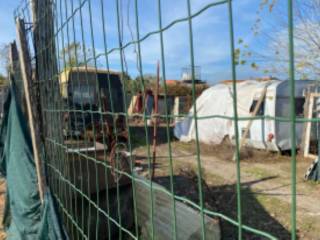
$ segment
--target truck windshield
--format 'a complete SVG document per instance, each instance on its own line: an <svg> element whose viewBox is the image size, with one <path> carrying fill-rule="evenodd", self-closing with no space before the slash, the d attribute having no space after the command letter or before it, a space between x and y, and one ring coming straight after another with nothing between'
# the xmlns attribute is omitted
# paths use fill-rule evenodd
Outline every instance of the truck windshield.
<svg viewBox="0 0 320 240"><path fill-rule="evenodd" d="M97 108L99 104L99 100L98 98L100 94L103 111L111 111L110 91L114 106L115 112L122 112L123 108L123 101L122 86L119 75L115 74L87 72L74 72L70 74L68 84L68 95L70 100L71 100L70 104L72 104L76 107L83 106L88 107L90 104L93 108ZM97 86L101 87L99 88L99 95L97 91ZM110 80L111 89L109 85L109 80ZM95 83L98 81L99 85Z"/></svg>
<svg viewBox="0 0 320 240"><path fill-rule="evenodd" d="M75 105L76 104L82 105L80 104L87 105L93 104L95 103L94 98L95 100L95 86L91 85L92 86L81 85L83 86L76 86L73 88L72 95L72 101Z"/></svg>

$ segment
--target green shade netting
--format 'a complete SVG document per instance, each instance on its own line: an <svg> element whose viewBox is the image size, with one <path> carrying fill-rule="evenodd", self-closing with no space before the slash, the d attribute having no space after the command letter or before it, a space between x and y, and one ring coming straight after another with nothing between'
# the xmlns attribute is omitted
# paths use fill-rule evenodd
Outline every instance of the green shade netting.
<svg viewBox="0 0 320 240"><path fill-rule="evenodd" d="M31 138L28 129L27 120L23 114L18 99L15 94L14 87L11 88L4 106L4 116L1 127L0 134L0 145L1 163L0 170L2 174L6 179L7 188L5 210L3 221L7 234L7 239L31 240L38 239L44 240L45 239L66 239L66 235L63 231L55 210L54 202L49 189L47 187L44 199L44 204L41 206L38 189L37 178L32 148Z"/></svg>

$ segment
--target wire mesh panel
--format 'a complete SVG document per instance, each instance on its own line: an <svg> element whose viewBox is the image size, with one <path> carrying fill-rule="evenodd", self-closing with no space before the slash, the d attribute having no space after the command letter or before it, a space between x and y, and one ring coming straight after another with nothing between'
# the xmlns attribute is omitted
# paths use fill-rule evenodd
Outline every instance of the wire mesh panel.
<svg viewBox="0 0 320 240"><path fill-rule="evenodd" d="M161 1L48 0L42 1L23 1L14 16L23 19L28 33L29 51L32 61L34 87L38 93L42 123L41 131L45 152L42 157L45 165L47 185L51 188L57 202L65 228L72 239L209 239L229 238L233 239L288 238L291 234L276 235L282 231L270 232L270 224L264 224L265 219L261 216L261 222L250 220L257 210L250 208L254 200L246 185L241 182L240 148L241 131L238 122L253 119L271 119L291 123L292 179L291 237L296 238L296 194L295 89L293 55L292 1L288 0L289 12L290 116L280 119L270 116L260 116L240 118L238 114L233 7L232 0L194 2L189 0L176 3ZM233 116L229 117L221 115L198 117L198 97L203 90L197 84L199 73L197 51L199 40L196 35L199 19L203 16L208 17L214 9L225 12L224 31L229 31L224 41L230 43L225 50L229 54ZM210 117L230 121L233 127L233 146L229 151L234 152L230 158L235 160L233 171L225 173L236 176L234 181L213 189L205 182L206 175L210 175L210 161L199 138L199 124ZM188 66L189 84L187 88L180 87L191 102L187 108L190 112L176 112L172 106L179 101L167 79L170 71L179 71L184 66ZM194 125L194 140L184 151L173 136L174 120L189 117ZM174 39L168 40L167 33L181 27L184 35L179 39L187 46L180 54L183 64L176 70L167 62L176 45L183 44ZM164 12L173 7L183 10L181 16L164 17ZM218 200L223 193L228 198L228 202ZM148 71L157 72L151 80ZM163 109L159 110L159 100ZM136 76L135 81L129 76Z"/></svg>

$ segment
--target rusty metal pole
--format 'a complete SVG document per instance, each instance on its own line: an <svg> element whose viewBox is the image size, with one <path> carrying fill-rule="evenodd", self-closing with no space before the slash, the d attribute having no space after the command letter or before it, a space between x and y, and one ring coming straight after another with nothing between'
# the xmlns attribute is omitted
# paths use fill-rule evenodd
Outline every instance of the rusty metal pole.
<svg viewBox="0 0 320 240"><path fill-rule="evenodd" d="M160 73L160 65L158 60L157 67L157 79L155 93L155 99L154 104L155 102L154 109L154 116L153 120L154 125L153 132L153 161L152 168L153 168L152 172L152 176L151 180L155 179L154 178L155 173L156 157L157 138L158 117L158 103L159 91Z"/></svg>

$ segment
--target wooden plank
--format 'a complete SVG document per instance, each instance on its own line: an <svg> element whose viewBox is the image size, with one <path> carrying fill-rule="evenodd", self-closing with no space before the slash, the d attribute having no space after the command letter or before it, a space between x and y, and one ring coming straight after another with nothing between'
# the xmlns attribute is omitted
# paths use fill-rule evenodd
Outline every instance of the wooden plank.
<svg viewBox="0 0 320 240"><path fill-rule="evenodd" d="M259 110L262 104L267 92L268 85L266 85L261 94L260 98L259 98L257 103L251 116L254 117L255 117ZM248 123L244 133L240 142L239 149L239 151L244 144L246 140L246 138L249 132L251 127L254 120L255 119L251 119Z"/></svg>
<svg viewBox="0 0 320 240"><path fill-rule="evenodd" d="M320 97L320 93L311 93L311 96L314 97Z"/></svg>
<svg viewBox="0 0 320 240"><path fill-rule="evenodd" d="M10 84L16 84L12 82L16 81L15 80L16 75L19 71L19 65L18 67L19 59L18 51L17 49L16 42L12 42L11 44L10 42L9 53L9 57L8 55L9 63L9 80Z"/></svg>
<svg viewBox="0 0 320 240"><path fill-rule="evenodd" d="M310 91L308 87L308 90L305 96L304 111L303 116L304 114L304 119L307 119L309 111L310 97ZM307 127L307 122L304 122L304 126L302 136L300 147L301 152L304 154L305 148L306 137Z"/></svg>
<svg viewBox="0 0 320 240"><path fill-rule="evenodd" d="M9 72L10 74L14 74L18 71L17 66L17 64L19 60L18 52L17 47L15 42L14 42L10 44L9 53Z"/></svg>
<svg viewBox="0 0 320 240"><path fill-rule="evenodd" d="M310 145L310 140L311 126L312 124L309 120L306 124L305 135L304 143L303 145L304 157L307 157L309 153ZM308 110L307 114L306 119L309 119L308 120L312 118L312 115L313 111L312 111L314 103L314 94L312 93L311 92L309 102L307 108L308 106Z"/></svg>
<svg viewBox="0 0 320 240"><path fill-rule="evenodd" d="M134 177L139 180L135 182L136 194L137 214L138 224L142 231L143 239L152 239L152 230L151 209L153 206L153 211L154 239L172 239L174 227L173 214L174 210L173 206L172 197L170 194L165 192L165 188L156 183L152 182L152 192L153 198L151 202L151 189L147 179L137 176ZM177 239L182 240L191 239L195 240L202 239L201 232L201 216L200 212L180 201L175 200L176 229ZM221 232L218 220L205 215L204 218L205 223L206 239L216 240L221 239Z"/></svg>
<svg viewBox="0 0 320 240"><path fill-rule="evenodd" d="M310 153L305 156L308 158L313 158L311 159L318 158L318 155L312 154L311 155Z"/></svg>
<svg viewBox="0 0 320 240"><path fill-rule="evenodd" d="M40 158L38 146L39 141L37 140L36 131L35 132L36 127L36 123L34 122L32 106L30 88L30 84L32 80L32 75L31 62L28 51L27 41L25 27L23 19L17 19L16 24L17 38L20 46L19 53L19 59L24 88L25 96L27 107L27 111L29 120L29 124L31 136L33 151L36 168L38 184L40 199L43 204L44 192L44 180L43 178Z"/></svg>
<svg viewBox="0 0 320 240"><path fill-rule="evenodd" d="M252 114L251 113L251 117L255 117L259 110L261 105L262 104L267 92L267 89L269 85L266 85L263 90L260 96ZM245 143L246 142L246 138L249 132L251 127L254 120L255 119L250 119L241 138L239 146L239 151L240 151L242 147ZM236 152L235 152L233 157L233 161L237 160L236 159Z"/></svg>
<svg viewBox="0 0 320 240"><path fill-rule="evenodd" d="M151 180L155 179L154 178L156 161L157 140L157 136L158 120L158 111L159 103L158 105L159 96L159 92L160 74L160 64L158 60L157 67L157 78L155 94L155 104L153 120L154 121L153 124L153 144L152 149L153 147L152 164L152 173Z"/></svg>

